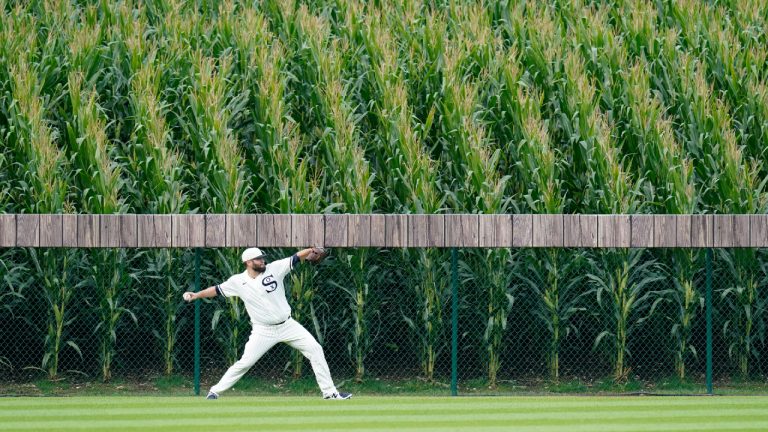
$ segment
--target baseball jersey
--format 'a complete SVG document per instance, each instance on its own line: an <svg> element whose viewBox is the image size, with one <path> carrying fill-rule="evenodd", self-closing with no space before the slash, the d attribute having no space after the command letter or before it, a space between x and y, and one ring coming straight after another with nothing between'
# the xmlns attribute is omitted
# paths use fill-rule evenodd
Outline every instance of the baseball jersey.
<svg viewBox="0 0 768 432"><path fill-rule="evenodd" d="M248 274L247 270L242 273L234 275L224 282L215 286L217 294L227 297L239 297L244 303L252 323L264 325L274 325L284 322L290 317L291 309L287 299L283 279L301 259L296 255L267 264L264 272L253 278Z"/></svg>

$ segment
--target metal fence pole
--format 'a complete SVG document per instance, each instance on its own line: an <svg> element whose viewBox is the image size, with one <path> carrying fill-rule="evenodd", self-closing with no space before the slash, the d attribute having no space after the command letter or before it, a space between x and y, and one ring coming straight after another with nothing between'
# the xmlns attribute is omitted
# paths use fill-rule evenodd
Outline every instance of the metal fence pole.
<svg viewBox="0 0 768 432"><path fill-rule="evenodd" d="M458 334L458 267L457 250L454 246L451 251L452 285L452 332L451 365L451 396L457 396L457 364Z"/></svg>
<svg viewBox="0 0 768 432"><path fill-rule="evenodd" d="M194 392L198 397L200 394L200 301L195 301L194 320ZM199 292L201 288L200 267L201 258L200 255L200 248L195 248L195 292Z"/></svg>
<svg viewBox="0 0 768 432"><path fill-rule="evenodd" d="M713 362L713 355L712 350L713 346L712 335L712 249L708 247L706 255L706 378L707 394L713 395L713 374L712 370Z"/></svg>

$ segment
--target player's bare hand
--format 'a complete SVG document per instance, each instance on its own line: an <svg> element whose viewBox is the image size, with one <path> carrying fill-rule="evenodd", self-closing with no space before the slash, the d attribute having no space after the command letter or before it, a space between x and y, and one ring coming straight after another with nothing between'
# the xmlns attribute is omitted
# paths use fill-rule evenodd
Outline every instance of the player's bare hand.
<svg viewBox="0 0 768 432"><path fill-rule="evenodd" d="M190 302L194 300L194 293L192 292L185 292L183 295L183 299L188 302Z"/></svg>

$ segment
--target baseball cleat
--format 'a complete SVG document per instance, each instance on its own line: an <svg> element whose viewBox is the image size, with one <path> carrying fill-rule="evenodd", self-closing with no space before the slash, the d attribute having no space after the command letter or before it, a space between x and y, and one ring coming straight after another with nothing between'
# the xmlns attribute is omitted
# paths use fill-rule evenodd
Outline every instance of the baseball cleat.
<svg viewBox="0 0 768 432"><path fill-rule="evenodd" d="M211 400L219 399L217 394L213 392L209 392L207 396L206 395L206 399Z"/></svg>
<svg viewBox="0 0 768 432"><path fill-rule="evenodd" d="M344 400L349 399L353 396L352 395L351 393L334 393L329 395L325 395L323 398L327 400Z"/></svg>

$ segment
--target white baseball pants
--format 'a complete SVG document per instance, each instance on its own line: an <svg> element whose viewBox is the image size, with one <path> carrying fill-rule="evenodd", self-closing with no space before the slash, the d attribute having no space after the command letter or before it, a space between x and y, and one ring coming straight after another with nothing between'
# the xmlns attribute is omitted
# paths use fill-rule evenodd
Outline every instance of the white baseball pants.
<svg viewBox="0 0 768 432"><path fill-rule="evenodd" d="M285 323L272 326L268 326L253 324L252 332L245 346L242 357L230 367L217 384L209 390L219 395L229 389L271 348L278 343L283 342L300 351L305 357L309 359L317 381L323 395L329 395L337 392L330 373L322 348L312 335L299 323L290 317Z"/></svg>

